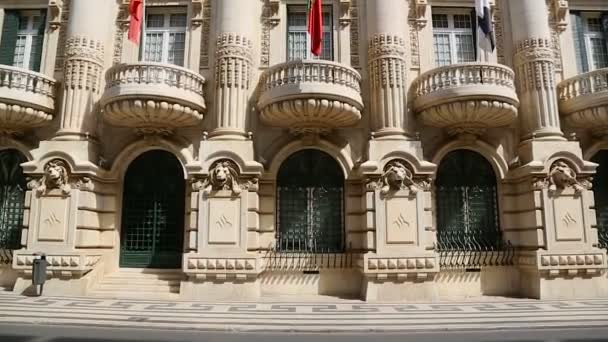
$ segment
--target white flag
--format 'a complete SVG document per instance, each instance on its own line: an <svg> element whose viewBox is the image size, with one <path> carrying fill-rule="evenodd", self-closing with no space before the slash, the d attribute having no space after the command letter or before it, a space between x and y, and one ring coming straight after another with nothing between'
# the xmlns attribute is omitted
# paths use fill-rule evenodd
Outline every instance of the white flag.
<svg viewBox="0 0 608 342"><path fill-rule="evenodd" d="M495 48L495 43L491 12L490 0L476 0L477 29L477 42L478 48L487 53L493 52Z"/></svg>

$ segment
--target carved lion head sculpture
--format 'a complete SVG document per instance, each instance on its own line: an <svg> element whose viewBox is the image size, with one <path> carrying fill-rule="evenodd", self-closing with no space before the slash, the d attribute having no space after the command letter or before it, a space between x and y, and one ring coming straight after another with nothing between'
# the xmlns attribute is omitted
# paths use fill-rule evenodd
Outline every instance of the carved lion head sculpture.
<svg viewBox="0 0 608 342"><path fill-rule="evenodd" d="M413 175L411 171L406 167L404 163L400 161L395 160L388 163L385 168L381 180L383 185L380 192L384 195L388 194L391 189L396 190L402 189L406 187L414 194L418 191L413 181Z"/></svg>
<svg viewBox="0 0 608 342"><path fill-rule="evenodd" d="M238 181L239 176L238 169L237 165L233 162L229 160L220 160L215 163L211 168L209 177L211 185L214 190L232 190L233 193L238 194L242 191L241 190Z"/></svg>
<svg viewBox="0 0 608 342"><path fill-rule="evenodd" d="M70 191L70 186L68 182L69 178L68 168L66 162L60 159L53 159L47 163L44 167L44 174L37 189L38 193L43 193L48 190L55 189L60 189L64 194L68 194Z"/></svg>
<svg viewBox="0 0 608 342"><path fill-rule="evenodd" d="M549 186L549 190L553 192L557 191L557 189L563 189L569 186L573 187L576 193L582 192L583 187L577 180L577 176L575 171L563 160L556 160L551 166L548 176Z"/></svg>

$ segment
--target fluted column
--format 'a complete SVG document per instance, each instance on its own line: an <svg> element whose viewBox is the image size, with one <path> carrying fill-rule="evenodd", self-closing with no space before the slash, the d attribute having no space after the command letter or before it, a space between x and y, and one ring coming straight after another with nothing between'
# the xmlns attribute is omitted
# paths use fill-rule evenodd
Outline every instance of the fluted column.
<svg viewBox="0 0 608 342"><path fill-rule="evenodd" d="M57 135L60 139L77 140L95 136L97 119L94 110L95 106L100 97L102 91L101 87L104 65L104 47L110 20L109 11L111 0L104 0L96 1L96 5L92 6L90 0L72 0L69 16L65 54L63 92L60 112L61 116L60 129Z"/></svg>
<svg viewBox="0 0 608 342"><path fill-rule="evenodd" d="M370 83L370 110L372 130L377 138L388 137L393 138L405 136L408 130L407 103L407 69L405 40L403 35L407 31L405 27L408 9L406 1L400 0L368 0L367 4L369 39L368 63Z"/></svg>
<svg viewBox="0 0 608 342"><path fill-rule="evenodd" d="M249 34L256 23L252 21L253 16L236 16L235 13L256 13L256 2L248 0L222 0L214 2L218 7L218 21L219 27L217 40L215 74L215 90L213 118L213 127L210 134L210 138L233 139L245 139L248 120L248 105L252 80L253 56L253 43ZM239 21L234 19L239 17Z"/></svg>
<svg viewBox="0 0 608 342"><path fill-rule="evenodd" d="M517 89L520 101L520 134L522 140L534 139L563 140L563 135L560 129L555 74L555 66L550 29L547 17L548 10L545 0L511 0L507 2L510 7L514 45L514 67L516 74Z"/></svg>

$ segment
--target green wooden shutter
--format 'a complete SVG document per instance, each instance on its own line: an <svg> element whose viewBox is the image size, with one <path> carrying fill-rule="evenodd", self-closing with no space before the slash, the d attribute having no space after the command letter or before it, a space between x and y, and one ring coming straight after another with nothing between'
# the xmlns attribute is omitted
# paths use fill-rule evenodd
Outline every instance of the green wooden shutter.
<svg viewBox="0 0 608 342"><path fill-rule="evenodd" d="M17 34L19 26L19 12L12 10L4 10L4 18L2 30L2 35L0 43L0 64L9 65L13 64L15 50L17 38Z"/></svg>
<svg viewBox="0 0 608 342"><path fill-rule="evenodd" d="M577 68L580 73L589 71L589 67L588 63L587 54L584 37L584 26L583 19L580 14L580 12L571 12L571 21L572 25L576 59Z"/></svg>
<svg viewBox="0 0 608 342"><path fill-rule="evenodd" d="M41 10L41 14L40 25L37 36L33 37L31 59L32 57L32 70L39 72L40 70L42 55L43 46L44 40L44 36L46 24L46 10Z"/></svg>

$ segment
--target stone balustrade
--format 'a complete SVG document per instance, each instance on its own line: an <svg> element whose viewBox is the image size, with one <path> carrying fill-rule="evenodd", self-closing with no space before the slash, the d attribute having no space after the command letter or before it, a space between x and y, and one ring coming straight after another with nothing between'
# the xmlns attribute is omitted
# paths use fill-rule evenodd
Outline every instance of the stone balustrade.
<svg viewBox="0 0 608 342"><path fill-rule="evenodd" d="M488 128L505 126L510 124L517 118L517 108L519 104L514 82L514 72L506 66L496 64L473 62L452 65L436 68L419 76L413 83L414 109L420 117L423 124L446 129L451 134L469 133L477 135L481 134Z"/></svg>
<svg viewBox="0 0 608 342"><path fill-rule="evenodd" d="M300 133L324 133L336 128L342 128L355 125L360 119L363 106L360 90L360 74L350 67L335 62L316 60L298 60L275 65L269 69L261 76L260 85L260 95L258 106L263 121L270 126L288 128L293 132Z"/></svg>
<svg viewBox="0 0 608 342"><path fill-rule="evenodd" d="M603 136L608 134L608 68L604 68L582 74L563 81L558 86L558 91L560 111L563 122L572 128L589 129L594 135Z"/></svg>
<svg viewBox="0 0 608 342"><path fill-rule="evenodd" d="M142 133L169 133L178 128L192 126L201 122L203 118L203 113L206 108L203 90L205 79L200 75L188 69L172 65L158 63L144 62L131 64L121 64L109 69L106 75L106 88L101 101L105 119L113 125L134 128Z"/></svg>
<svg viewBox="0 0 608 342"><path fill-rule="evenodd" d="M56 95L55 80L40 73L10 66L0 65L0 131L9 134L14 134L23 133L24 130L41 126L51 121L55 110L55 99Z"/></svg>

